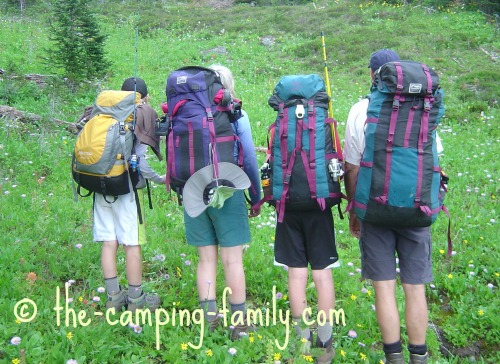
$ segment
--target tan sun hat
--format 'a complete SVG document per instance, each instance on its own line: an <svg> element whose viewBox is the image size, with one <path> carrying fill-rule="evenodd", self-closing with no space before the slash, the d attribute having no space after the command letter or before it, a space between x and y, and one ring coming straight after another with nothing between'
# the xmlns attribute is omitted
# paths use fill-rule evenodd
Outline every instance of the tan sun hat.
<svg viewBox="0 0 500 364"><path fill-rule="evenodd" d="M209 207L222 208L225 200L231 197L235 191L247 189L251 184L250 180L245 172L235 164L226 162L217 163L218 171L218 178L214 178L214 165L209 165L195 172L187 181L183 190L183 201L185 209L188 215L193 218L198 216Z"/></svg>

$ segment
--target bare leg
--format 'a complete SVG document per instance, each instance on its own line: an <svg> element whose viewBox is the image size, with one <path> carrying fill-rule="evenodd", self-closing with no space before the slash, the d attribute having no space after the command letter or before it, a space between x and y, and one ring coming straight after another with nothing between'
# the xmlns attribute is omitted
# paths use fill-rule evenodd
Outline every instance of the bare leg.
<svg viewBox="0 0 500 364"><path fill-rule="evenodd" d="M117 265L116 261L117 255L118 243L115 239L115 241L105 241L102 243L101 258L101 265L104 279L112 278L117 276Z"/></svg>
<svg viewBox="0 0 500 364"><path fill-rule="evenodd" d="M207 246L198 247L199 260L197 268L197 285L200 303L206 300L216 300L216 272L218 260L218 245L211 245Z"/></svg>
<svg viewBox="0 0 500 364"><path fill-rule="evenodd" d="M425 295L425 286L422 284L417 285L403 284L403 288L405 292L406 300L406 306L405 313L406 325L409 341L412 345L424 345L426 341L426 333L428 321L428 316L427 303Z"/></svg>
<svg viewBox="0 0 500 364"><path fill-rule="evenodd" d="M335 305L335 296L334 283L332 273L330 269L325 269L323 270L312 270L312 277L315 284L316 289L318 298L318 311L324 311L327 317L329 317L330 311L334 309Z"/></svg>
<svg viewBox="0 0 500 364"><path fill-rule="evenodd" d="M229 296L229 302L232 304L238 304L246 302L246 288L245 275L243 267L243 262L242 258L243 254L243 246L237 246L233 247L220 247L221 260L224 267L225 280L226 286L230 288L232 292Z"/></svg>
<svg viewBox="0 0 500 364"><path fill-rule="evenodd" d="M142 261L141 248L139 245L135 246L125 246L124 244L124 249L126 257L126 270L127 280L129 285L138 286L142 285Z"/></svg>
<svg viewBox="0 0 500 364"><path fill-rule="evenodd" d="M297 317L302 316L304 309L307 308L306 289L308 278L308 268L291 268L291 266L288 270L288 287L289 299L292 317Z"/></svg>
<svg viewBox="0 0 500 364"><path fill-rule="evenodd" d="M373 282L375 293L376 316L381 333L383 342L387 344L394 343L400 340L400 321L399 314L396 302L395 292L396 282L395 280L390 280L386 281L375 281Z"/></svg>

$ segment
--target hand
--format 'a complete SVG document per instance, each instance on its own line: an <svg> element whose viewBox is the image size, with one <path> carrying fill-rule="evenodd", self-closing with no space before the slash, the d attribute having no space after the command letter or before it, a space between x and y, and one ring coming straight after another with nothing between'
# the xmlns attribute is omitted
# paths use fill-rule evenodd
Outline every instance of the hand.
<svg viewBox="0 0 500 364"><path fill-rule="evenodd" d="M354 213L350 213L349 216L349 229L352 236L359 239L360 237L360 226L359 221L357 217Z"/></svg>
<svg viewBox="0 0 500 364"><path fill-rule="evenodd" d="M162 183L165 184L166 184L166 174L161 176L162 179Z"/></svg>
<svg viewBox="0 0 500 364"><path fill-rule="evenodd" d="M260 206L258 207L253 207L250 209L249 218L251 218L259 216L261 211L261 207Z"/></svg>

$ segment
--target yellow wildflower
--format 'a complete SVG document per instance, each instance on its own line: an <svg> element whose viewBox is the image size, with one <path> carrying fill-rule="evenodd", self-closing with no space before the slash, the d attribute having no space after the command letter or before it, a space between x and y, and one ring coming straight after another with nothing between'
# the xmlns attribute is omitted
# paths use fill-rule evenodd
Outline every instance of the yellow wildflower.
<svg viewBox="0 0 500 364"><path fill-rule="evenodd" d="M286 299L288 298L286 294L284 295L283 295L282 299L284 300L288 300Z"/></svg>
<svg viewBox="0 0 500 364"><path fill-rule="evenodd" d="M185 343L181 343L181 349L183 350L187 350L188 349L188 345Z"/></svg>
<svg viewBox="0 0 500 364"><path fill-rule="evenodd" d="M68 332L66 335L66 336L70 341L73 337L73 336L72 332Z"/></svg>
<svg viewBox="0 0 500 364"><path fill-rule="evenodd" d="M205 352L207 356L212 357L213 355L213 353L211 349L207 349Z"/></svg>
<svg viewBox="0 0 500 364"><path fill-rule="evenodd" d="M81 295L79 298L78 296L78 301L81 302L83 301L83 297Z"/></svg>
<svg viewBox="0 0 500 364"><path fill-rule="evenodd" d="M273 356L273 360L275 361L279 361L281 358L281 354L279 353L275 353Z"/></svg>
<svg viewBox="0 0 500 364"><path fill-rule="evenodd" d="M262 335L258 334L260 335L257 335L257 337L259 340L262 339Z"/></svg>
<svg viewBox="0 0 500 364"><path fill-rule="evenodd" d="M314 362L314 360L311 355L305 355L303 354L302 356L305 361L308 362L312 362L310 363Z"/></svg>
<svg viewBox="0 0 500 364"><path fill-rule="evenodd" d="M249 341L250 343L254 343L255 339L253 335L250 335L249 337Z"/></svg>
<svg viewBox="0 0 500 364"><path fill-rule="evenodd" d="M439 252L440 254L444 254L445 252L445 250L444 249L440 249Z"/></svg>
<svg viewBox="0 0 500 364"><path fill-rule="evenodd" d="M353 294L351 294L350 297L350 299L354 301L355 300L357 299L357 296Z"/></svg>
<svg viewBox="0 0 500 364"><path fill-rule="evenodd" d="M360 356L362 360L366 361L367 357L364 353L360 353Z"/></svg>
<svg viewBox="0 0 500 364"><path fill-rule="evenodd" d="M17 358L13 358L15 359L12 359L12 364L19 364L20 362L21 361Z"/></svg>
<svg viewBox="0 0 500 364"><path fill-rule="evenodd" d="M453 278L453 276L450 272L450 274L448 274L448 278L451 279Z"/></svg>
<svg viewBox="0 0 500 364"><path fill-rule="evenodd" d="M500 276L500 273L496 272L495 271L495 276L498 277Z"/></svg>
<svg viewBox="0 0 500 364"><path fill-rule="evenodd" d="M481 316L485 315L484 314L484 312L481 308L479 311L478 309L478 314Z"/></svg>
<svg viewBox="0 0 500 364"><path fill-rule="evenodd" d="M340 351L340 355L343 357L345 357L346 354L344 350L343 352L342 348Z"/></svg>

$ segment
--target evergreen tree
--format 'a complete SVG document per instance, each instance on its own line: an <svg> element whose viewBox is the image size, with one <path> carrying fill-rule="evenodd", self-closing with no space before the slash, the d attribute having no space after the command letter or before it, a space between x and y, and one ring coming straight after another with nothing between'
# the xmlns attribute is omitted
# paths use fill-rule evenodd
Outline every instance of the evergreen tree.
<svg viewBox="0 0 500 364"><path fill-rule="evenodd" d="M65 75L68 79L76 81L103 77L106 73L110 66L110 62L105 58L104 44L107 36L101 34L97 21L88 0L54 0L54 22L50 24L51 34L50 39L55 47L49 53L49 59L54 66L64 71Z"/></svg>

